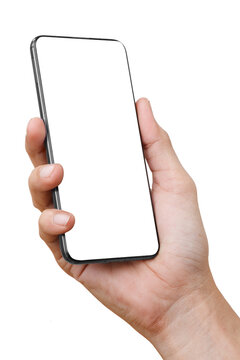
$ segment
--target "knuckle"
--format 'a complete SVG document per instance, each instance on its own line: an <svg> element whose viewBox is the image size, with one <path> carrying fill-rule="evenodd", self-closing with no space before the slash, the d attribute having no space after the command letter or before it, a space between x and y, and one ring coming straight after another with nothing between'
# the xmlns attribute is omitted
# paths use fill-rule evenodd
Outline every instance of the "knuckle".
<svg viewBox="0 0 240 360"><path fill-rule="evenodd" d="M170 193L177 194L190 194L194 195L197 191L195 183L188 173L185 172L185 169L183 172L178 170L170 170L168 171L153 177L154 182L153 185L153 189L159 190L158 189L158 188Z"/></svg>
<svg viewBox="0 0 240 360"><path fill-rule="evenodd" d="M43 186L43 182L41 178L39 176L39 170L40 166L34 168L30 174L28 179L28 183L30 191L35 190L41 190Z"/></svg>
<svg viewBox="0 0 240 360"><path fill-rule="evenodd" d="M39 227L39 236L41 239L45 241L45 235Z"/></svg>
<svg viewBox="0 0 240 360"><path fill-rule="evenodd" d="M197 187L195 181L191 178L193 177L188 176L190 177L190 185L192 192L197 192Z"/></svg>
<svg viewBox="0 0 240 360"><path fill-rule="evenodd" d="M43 229L42 213L39 217L38 222L39 234L40 238L44 240L45 236Z"/></svg>
<svg viewBox="0 0 240 360"><path fill-rule="evenodd" d="M34 207L37 209L41 211L43 210L43 206L42 205L37 199L33 198L32 197L32 202Z"/></svg>
<svg viewBox="0 0 240 360"><path fill-rule="evenodd" d="M185 191L191 193L195 193L197 192L197 188L195 183L191 177L191 176L187 174L186 177L185 182L184 180L184 185Z"/></svg>
<svg viewBox="0 0 240 360"><path fill-rule="evenodd" d="M42 212L40 216L39 221L41 221L41 222L48 218L52 215L52 210L47 209L45 208Z"/></svg>
<svg viewBox="0 0 240 360"><path fill-rule="evenodd" d="M194 181L191 176L187 173L186 173L182 180L182 191L183 193L187 193L196 194L197 190L196 185Z"/></svg>
<svg viewBox="0 0 240 360"><path fill-rule="evenodd" d="M29 189L31 189L33 185L33 180L35 169L33 169L30 174L28 178L28 183Z"/></svg>
<svg viewBox="0 0 240 360"><path fill-rule="evenodd" d="M161 128L161 136L162 142L168 144L168 145L171 144L170 136L169 135L167 131Z"/></svg>
<svg viewBox="0 0 240 360"><path fill-rule="evenodd" d="M40 216L39 217L38 224L40 229L41 228L42 228L45 216L46 216L46 210L43 210Z"/></svg>
<svg viewBox="0 0 240 360"><path fill-rule="evenodd" d="M39 208L39 204L33 197L32 202L33 206L38 209Z"/></svg>

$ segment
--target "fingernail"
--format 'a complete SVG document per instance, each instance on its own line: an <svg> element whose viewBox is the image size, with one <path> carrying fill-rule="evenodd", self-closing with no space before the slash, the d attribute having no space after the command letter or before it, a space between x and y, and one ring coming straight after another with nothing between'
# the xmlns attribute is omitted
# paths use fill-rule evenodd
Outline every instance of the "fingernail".
<svg viewBox="0 0 240 360"><path fill-rule="evenodd" d="M53 218L53 222L57 225L60 225L65 226L68 222L70 218L70 215L62 213L58 213L56 214L55 214Z"/></svg>
<svg viewBox="0 0 240 360"><path fill-rule="evenodd" d="M42 167L41 168L39 174L41 178L49 177L54 169L54 165L53 165L49 164L51 165L46 165Z"/></svg>

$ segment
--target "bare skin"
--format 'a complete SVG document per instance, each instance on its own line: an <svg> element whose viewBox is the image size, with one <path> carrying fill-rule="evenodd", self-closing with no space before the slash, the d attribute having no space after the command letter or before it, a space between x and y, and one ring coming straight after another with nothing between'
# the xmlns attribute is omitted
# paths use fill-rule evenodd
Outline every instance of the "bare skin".
<svg viewBox="0 0 240 360"><path fill-rule="evenodd" d="M63 259L59 248L58 235L69 231L74 225L74 217L71 213L54 209L50 190L59 185L63 178L63 169L60 164L46 165L46 154L44 146L45 128L41 118L32 118L28 125L26 139L26 150L35 168L29 178L29 186L34 205L42 212L39 221L39 230L41 238L46 242L60 267L68 274L84 285L98 300L126 321L153 344L164 359L240 359L240 320L217 289L210 271L208 261L208 243L198 207L196 187L192 179L184 169L175 153L168 135L155 121L149 101L143 97L136 103L145 157L153 174L152 196L161 246L158 256L152 260L117 263L82 265L71 265Z"/></svg>

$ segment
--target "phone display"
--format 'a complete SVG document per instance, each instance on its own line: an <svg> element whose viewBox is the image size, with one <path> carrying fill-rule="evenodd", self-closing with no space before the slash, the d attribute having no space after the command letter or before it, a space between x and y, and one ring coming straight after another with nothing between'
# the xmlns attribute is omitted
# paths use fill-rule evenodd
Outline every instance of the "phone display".
<svg viewBox="0 0 240 360"><path fill-rule="evenodd" d="M116 40L54 36L40 36L32 40L31 53L41 117L45 123L47 135L45 144L49 163L60 163L64 168L64 178L59 187L53 190L53 200L55 208L72 212L75 217L75 226L70 232L59 236L61 250L65 259L72 263L80 263L103 262L153 258L159 250L159 243L142 145L126 50L122 43Z"/></svg>

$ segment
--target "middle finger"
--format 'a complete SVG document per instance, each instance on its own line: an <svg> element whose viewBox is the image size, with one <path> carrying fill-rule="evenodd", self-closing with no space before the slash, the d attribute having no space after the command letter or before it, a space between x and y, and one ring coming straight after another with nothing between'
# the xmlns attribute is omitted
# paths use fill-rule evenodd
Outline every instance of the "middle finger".
<svg viewBox="0 0 240 360"><path fill-rule="evenodd" d="M58 186L61 182L63 178L63 167L59 164L48 164L46 165L41 165L34 169L30 175L29 180L29 186L30 192L32 197L33 205L41 211L45 210L45 209L53 207L51 190Z"/></svg>

